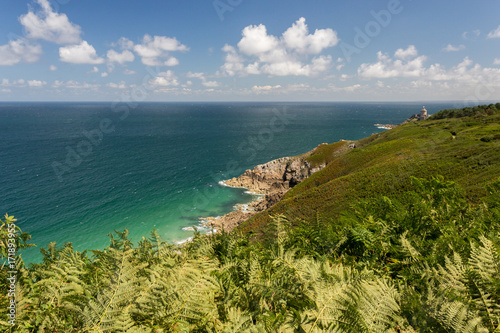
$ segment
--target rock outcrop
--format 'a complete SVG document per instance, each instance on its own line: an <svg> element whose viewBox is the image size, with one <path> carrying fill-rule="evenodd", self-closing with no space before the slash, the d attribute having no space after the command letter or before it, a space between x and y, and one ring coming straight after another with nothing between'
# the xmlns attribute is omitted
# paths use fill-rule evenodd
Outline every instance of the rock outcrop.
<svg viewBox="0 0 500 333"><path fill-rule="evenodd" d="M257 166L252 170L246 170L241 176L224 181L225 185L233 187L240 187L245 188L255 193L262 194L268 194L286 191L299 183L314 173L324 168L326 164L321 164L313 166L306 160L313 152L294 157L283 157Z"/></svg>
<svg viewBox="0 0 500 333"><path fill-rule="evenodd" d="M314 150L305 154L293 157L284 157L259 165L255 166L253 170L247 170L241 175L225 181L223 183L228 186L241 188L245 188L254 193L261 194L264 196L245 206L245 209L239 209L221 217L215 218L211 217L202 219L205 224L214 227L218 229L223 228L228 232L258 212L265 210L280 201L287 191L298 184L311 175L325 167L326 163L315 164L314 166L307 159L316 151Z"/></svg>

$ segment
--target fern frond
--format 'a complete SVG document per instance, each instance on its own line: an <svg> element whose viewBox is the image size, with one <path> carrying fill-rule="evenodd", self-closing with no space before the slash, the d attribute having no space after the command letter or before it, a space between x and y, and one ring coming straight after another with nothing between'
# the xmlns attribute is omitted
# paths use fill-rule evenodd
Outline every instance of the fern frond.
<svg viewBox="0 0 500 333"><path fill-rule="evenodd" d="M114 247L109 247L106 252L115 262L115 273L108 288L102 290L97 296L95 300L90 300L84 311L85 325L87 331L109 332L118 330L125 331L130 328L130 315L132 305L141 289L144 280L136 275L137 271L145 267L147 264L138 264L132 265L130 258L132 254L132 249L120 250ZM122 244L126 244L125 240Z"/></svg>

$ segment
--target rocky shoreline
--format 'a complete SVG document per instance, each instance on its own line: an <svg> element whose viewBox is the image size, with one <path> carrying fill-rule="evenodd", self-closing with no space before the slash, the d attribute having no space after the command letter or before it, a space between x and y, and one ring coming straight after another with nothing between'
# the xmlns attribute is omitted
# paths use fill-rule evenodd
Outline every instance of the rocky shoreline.
<svg viewBox="0 0 500 333"><path fill-rule="evenodd" d="M323 143L311 151L301 155L293 157L284 157L273 160L264 164L257 165L251 170L247 170L240 176L221 182L221 185L237 188L244 188L253 193L262 195L257 200L245 205L240 204L236 206L236 210L219 217L205 217L201 218L202 223L207 227L212 227L219 230L231 231L240 224L259 212L266 210L281 200L288 190L292 188L314 173L324 168L327 163L311 163L308 159L314 152L317 148L327 144Z"/></svg>
<svg viewBox="0 0 500 333"><path fill-rule="evenodd" d="M229 232L254 215L269 208L280 201L287 192L289 190L307 178L314 173L326 167L327 163L313 164L307 159L318 149L328 143L323 143L314 149L304 154L293 157L282 157L260 165L255 166L253 170L246 170L241 176L220 182L221 185L236 188L243 188L255 194L261 195L258 199L248 204L239 204L235 206L235 210L225 215L216 217L204 217L200 218L201 224L206 227ZM341 154L348 150L356 148L356 142L352 141L340 140L344 143L343 148L338 150L336 154ZM413 116L401 124L375 124L378 128L392 129L400 125L416 120L415 116Z"/></svg>

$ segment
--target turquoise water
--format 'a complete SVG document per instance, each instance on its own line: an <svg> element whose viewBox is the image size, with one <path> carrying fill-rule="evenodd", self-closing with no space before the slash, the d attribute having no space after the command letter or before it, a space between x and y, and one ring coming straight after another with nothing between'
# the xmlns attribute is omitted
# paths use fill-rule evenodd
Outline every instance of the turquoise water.
<svg viewBox="0 0 500 333"><path fill-rule="evenodd" d="M172 242L186 240L193 233L182 228L198 225L200 217L222 215L231 211L236 203L252 201L252 196L239 189L222 187L217 182L240 174L246 169L279 157L297 155L312 149L322 142L330 143L343 139L356 140L384 130L374 127L375 123L400 123L423 107L420 103L143 103L126 109L114 107L111 103L0 103L0 214L16 215L20 228L32 235L32 241L39 247L46 247L48 243L54 241L61 245L71 241L77 250L104 248L108 243L107 233L127 228L135 242L156 228L164 240ZM24 250L23 257L27 262L40 260L39 249ZM452 103L426 103L426 108L432 113L444 108L454 107Z"/></svg>

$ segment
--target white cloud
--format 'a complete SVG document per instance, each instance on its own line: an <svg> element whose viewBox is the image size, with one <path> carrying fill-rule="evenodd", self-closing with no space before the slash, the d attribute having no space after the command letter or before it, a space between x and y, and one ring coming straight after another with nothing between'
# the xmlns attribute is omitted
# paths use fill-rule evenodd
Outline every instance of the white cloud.
<svg viewBox="0 0 500 333"><path fill-rule="evenodd" d="M491 100L494 92L500 90L500 68L492 67L483 67L466 57L458 64L448 69L440 64L433 64L428 66L424 66L425 56L415 56L404 61L400 59L390 57L378 51L378 62L370 64L362 64L358 69L358 77L370 79L375 78L379 79L394 78L415 78L411 82L399 80L391 92L393 94L407 94L419 88L421 93L432 94L440 93L441 99L445 96L455 96L452 98L460 98L467 95L476 96L480 92L481 96L488 96ZM380 81L378 81L377 86L381 87ZM486 97L482 97L479 99L486 99Z"/></svg>
<svg viewBox="0 0 500 333"><path fill-rule="evenodd" d="M465 49L465 45L461 44L457 46L453 46L452 44L448 44L447 46L443 48L443 51L448 52L454 52L459 51Z"/></svg>
<svg viewBox="0 0 500 333"><path fill-rule="evenodd" d="M99 88L101 86L98 84L91 84L84 82L79 82L74 80L64 81L55 80L52 86L52 87L57 89L61 88L78 89L88 89L95 90Z"/></svg>
<svg viewBox="0 0 500 333"><path fill-rule="evenodd" d="M126 83L123 81L121 81L121 82L117 84L115 83L108 83L107 86L111 88L118 89L126 89L127 87Z"/></svg>
<svg viewBox="0 0 500 333"><path fill-rule="evenodd" d="M136 74L136 72L132 70L128 69L125 69L123 73L127 75L131 75Z"/></svg>
<svg viewBox="0 0 500 333"><path fill-rule="evenodd" d="M476 64L470 59L467 56L462 62L448 70L437 76L431 75L433 73L428 73L427 78L433 80L452 80L470 85L484 85L488 86L495 83L500 83L500 68L495 68L483 67L476 63Z"/></svg>
<svg viewBox="0 0 500 333"><path fill-rule="evenodd" d="M496 65L500 65L500 58L495 58L493 64Z"/></svg>
<svg viewBox="0 0 500 333"><path fill-rule="evenodd" d="M257 92L268 92L273 90L280 89L281 87L281 85L279 85L271 86L272 85L259 86L256 85L252 87L252 91L253 90Z"/></svg>
<svg viewBox="0 0 500 333"><path fill-rule="evenodd" d="M149 83L152 86L164 86L162 87L169 86L178 86L179 84L177 76L175 75L173 71L169 70L165 71L167 72L162 72L158 74L158 76L153 79L150 80Z"/></svg>
<svg viewBox="0 0 500 333"><path fill-rule="evenodd" d="M245 59L241 57L233 46L226 44L222 49L226 54L225 59L225 63L221 67L222 72L230 76L233 76L239 73L244 73L245 66L244 65Z"/></svg>
<svg viewBox="0 0 500 333"><path fill-rule="evenodd" d="M356 90L357 90L362 87L360 84L355 84L350 86L342 87L338 87L330 83L329 88L335 92L353 92Z"/></svg>
<svg viewBox="0 0 500 333"><path fill-rule="evenodd" d="M186 76L189 78L197 78L201 79L204 78L204 73L198 72L192 73L194 72L188 72Z"/></svg>
<svg viewBox="0 0 500 333"><path fill-rule="evenodd" d="M180 51L189 51L188 47L182 44L175 38L171 38L163 36L156 36L152 37L146 34L143 38L142 43L134 46L134 50L141 58L143 64L150 66L157 66L162 65L173 66L178 64L178 60L172 57L163 62L158 59L164 57L165 58L169 56L169 52Z"/></svg>
<svg viewBox="0 0 500 333"><path fill-rule="evenodd" d="M32 63L37 61L42 53L42 47L38 44L32 44L22 39L19 39L14 41L9 41L9 43L4 45L0 45L0 65L14 65L20 62Z"/></svg>
<svg viewBox="0 0 500 333"><path fill-rule="evenodd" d="M405 50L399 48L394 55L397 59L393 59L379 51L377 54L378 62L372 64L362 63L358 69L358 76L365 78L379 78L402 77L419 77L423 74L424 70L423 64L426 59L425 56L416 57L418 53L415 47L412 45Z"/></svg>
<svg viewBox="0 0 500 333"><path fill-rule="evenodd" d="M103 72L102 74L101 72L101 77L108 77L109 73L105 72Z"/></svg>
<svg viewBox="0 0 500 333"><path fill-rule="evenodd" d="M28 80L27 83L29 87L41 87L47 84L47 82L46 81L32 80Z"/></svg>
<svg viewBox="0 0 500 333"><path fill-rule="evenodd" d="M203 86L208 87L218 87L219 85L220 84L216 81L203 81L202 84Z"/></svg>
<svg viewBox="0 0 500 333"><path fill-rule="evenodd" d="M256 55L270 51L278 46L278 40L276 37L267 35L267 30L264 25L260 24L259 26L255 26L251 25L244 28L242 34L242 38L238 44L238 47L241 52L247 55Z"/></svg>
<svg viewBox="0 0 500 333"><path fill-rule="evenodd" d="M218 87L219 85L220 84L216 81L208 81L206 78L204 73L198 72L192 73L194 72L188 72L187 75L188 78L197 78L201 80L202 81L202 85L206 87ZM189 81L187 82L191 82L191 83L193 82Z"/></svg>
<svg viewBox="0 0 500 333"><path fill-rule="evenodd" d="M351 76L347 74L342 74L339 79L341 81L345 81L351 78Z"/></svg>
<svg viewBox="0 0 500 333"><path fill-rule="evenodd" d="M315 30L314 34L310 34L304 18L300 18L278 38L268 34L265 26L261 24L257 26L251 25L244 28L242 32L242 37L237 45L238 49L226 44L222 49L226 54L224 65L220 68L223 75L232 76L237 75L242 76L264 74L275 76L313 76L326 71L330 68L332 61L331 56L319 55L325 49L336 45L338 41L336 32L330 29ZM317 56L309 60L312 54Z"/></svg>
<svg viewBox="0 0 500 333"><path fill-rule="evenodd" d="M132 50L134 46L134 44L132 41L125 37L121 37L116 43L112 43L111 46L115 47L116 46L120 47L121 50Z"/></svg>
<svg viewBox="0 0 500 333"><path fill-rule="evenodd" d="M107 54L107 58L109 62L115 62L121 64L134 61L135 57L133 53L129 50L125 50L120 53L114 50L108 50Z"/></svg>
<svg viewBox="0 0 500 333"><path fill-rule="evenodd" d="M178 59L174 57L170 57L167 61L165 61L164 65L169 66L177 66L179 63Z"/></svg>
<svg viewBox="0 0 500 333"><path fill-rule="evenodd" d="M489 32L487 36L488 39L495 38L500 38L500 24L496 29Z"/></svg>
<svg viewBox="0 0 500 333"><path fill-rule="evenodd" d="M99 70L95 65L92 70L87 73L98 73L99 71Z"/></svg>
<svg viewBox="0 0 500 333"><path fill-rule="evenodd" d="M2 79L1 83L0 81L0 86L3 87L14 87L18 88L27 87L41 87L47 84L47 82L46 81L34 80L29 80L19 79L12 81L7 80L9 79Z"/></svg>
<svg viewBox="0 0 500 333"><path fill-rule="evenodd" d="M344 58L342 58L338 57L336 63L337 63L336 68L339 72L345 65L345 61Z"/></svg>
<svg viewBox="0 0 500 333"><path fill-rule="evenodd" d="M331 29L316 29L314 34L310 34L307 26L305 22L305 18L302 17L283 33L283 40L287 48L294 50L300 53L319 54L326 48L335 46L338 42L337 33Z"/></svg>
<svg viewBox="0 0 500 333"><path fill-rule="evenodd" d="M49 69L52 71L56 71L58 69L57 66L54 65L50 65Z"/></svg>
<svg viewBox="0 0 500 333"><path fill-rule="evenodd" d="M104 62L104 59L97 56L96 51L93 46L88 44L87 41L82 41L80 44L61 47L59 49L60 60L64 62L76 64L100 64Z"/></svg>
<svg viewBox="0 0 500 333"><path fill-rule="evenodd" d="M81 28L77 25L71 23L66 15L57 13L53 11L48 0L37 0L37 2L41 7L41 11L35 14L31 9L28 13L19 17L20 23L25 27L28 37L34 39L41 39L58 44L74 44L80 42Z"/></svg>
<svg viewBox="0 0 500 333"><path fill-rule="evenodd" d="M403 60L415 57L418 53L418 52L415 46L414 45L410 45L407 49L403 49L401 48L397 50L396 51L394 55L396 58L403 59Z"/></svg>

